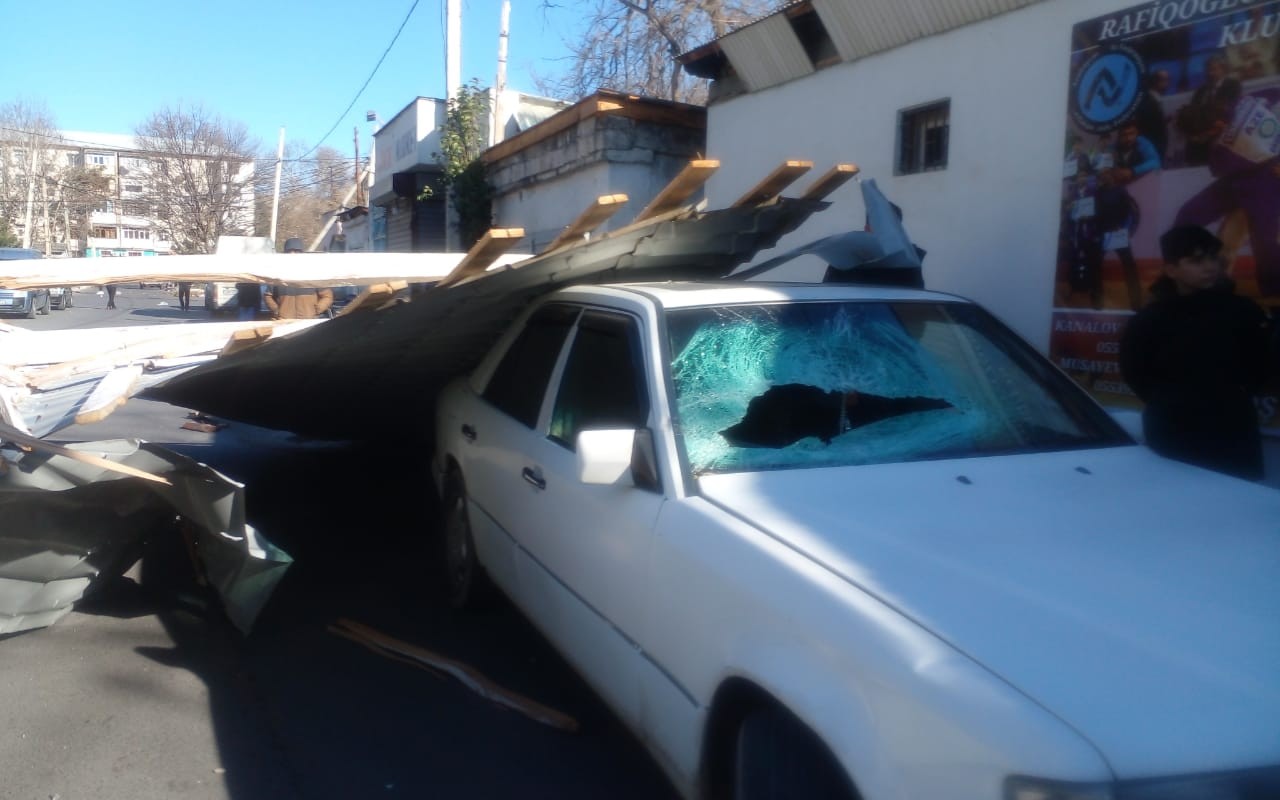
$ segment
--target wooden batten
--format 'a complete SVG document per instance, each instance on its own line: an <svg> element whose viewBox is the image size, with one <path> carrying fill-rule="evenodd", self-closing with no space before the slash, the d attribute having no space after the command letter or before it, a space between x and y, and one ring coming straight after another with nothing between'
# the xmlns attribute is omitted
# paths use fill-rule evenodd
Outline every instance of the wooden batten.
<svg viewBox="0 0 1280 800"><path fill-rule="evenodd" d="M784 162L776 168L764 179L730 206L736 208L758 206L776 197L788 186L812 168L814 162L808 161L789 160Z"/></svg>
<svg viewBox="0 0 1280 800"><path fill-rule="evenodd" d="M240 329L234 332L219 353L219 357L224 357L237 352L255 347L271 338L273 331L273 326L264 326Z"/></svg>
<svg viewBox="0 0 1280 800"><path fill-rule="evenodd" d="M608 219L618 213L629 198L626 194L601 195L589 206L552 241L543 252L549 252L571 242L579 240L585 235L596 229Z"/></svg>
<svg viewBox="0 0 1280 800"><path fill-rule="evenodd" d="M24 433L6 423L0 422L0 440L8 441L35 450L59 455L106 470L165 485L172 485L171 481L167 478L85 452L54 444Z"/></svg>
<svg viewBox="0 0 1280 800"><path fill-rule="evenodd" d="M493 262L522 239L525 233L523 228L494 228L486 232L467 253L448 275L437 284L437 288L447 288L484 273Z"/></svg>
<svg viewBox="0 0 1280 800"><path fill-rule="evenodd" d="M143 371L142 365L134 364L113 370L100 380L88 397L83 402L74 419L76 424L85 425L101 421L126 402Z"/></svg>
<svg viewBox="0 0 1280 800"><path fill-rule="evenodd" d="M679 207L692 195L701 188L720 165L719 160L693 160L638 214L632 223L637 223L673 210Z"/></svg>
<svg viewBox="0 0 1280 800"><path fill-rule="evenodd" d="M387 282L370 285L355 298L337 313L337 316L363 311L377 310L393 298L396 293L408 287L408 282L401 280Z"/></svg>
<svg viewBox="0 0 1280 800"><path fill-rule="evenodd" d="M855 164L851 163L845 163L836 165L825 173L804 192L801 199L810 200L822 200L845 183L853 178L860 172L860 168Z"/></svg>

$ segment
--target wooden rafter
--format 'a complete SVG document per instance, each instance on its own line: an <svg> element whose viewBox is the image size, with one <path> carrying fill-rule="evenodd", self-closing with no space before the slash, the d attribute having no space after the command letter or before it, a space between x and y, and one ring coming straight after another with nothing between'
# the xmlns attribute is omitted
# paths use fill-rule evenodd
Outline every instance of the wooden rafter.
<svg viewBox="0 0 1280 800"><path fill-rule="evenodd" d="M842 185L853 178L860 172L860 168L854 163L844 163L836 165L824 174L807 189L802 196L802 199L811 200L822 200Z"/></svg>
<svg viewBox="0 0 1280 800"><path fill-rule="evenodd" d="M554 250L572 241L580 240L584 235L596 229L605 221L617 213L629 199L626 194L601 195L589 206L552 241L543 252Z"/></svg>
<svg viewBox="0 0 1280 800"><path fill-rule="evenodd" d="M496 259L516 244L524 235L524 228L494 228L486 232L467 253L448 275L437 284L437 288L446 288L482 274Z"/></svg>
<svg viewBox="0 0 1280 800"><path fill-rule="evenodd" d="M790 160L782 163L760 182L730 206L736 208L757 206L774 198L784 189L813 167L813 161L807 161Z"/></svg>
<svg viewBox="0 0 1280 800"><path fill-rule="evenodd" d="M693 160L671 181L654 198L637 216L632 222L640 222L667 212L678 207L703 186L703 185L720 166L719 160Z"/></svg>

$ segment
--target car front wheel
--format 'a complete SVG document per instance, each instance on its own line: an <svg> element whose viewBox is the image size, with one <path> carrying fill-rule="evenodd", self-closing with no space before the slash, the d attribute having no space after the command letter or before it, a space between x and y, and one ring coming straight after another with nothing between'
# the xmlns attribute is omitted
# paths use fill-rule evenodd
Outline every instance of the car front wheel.
<svg viewBox="0 0 1280 800"><path fill-rule="evenodd" d="M857 800L858 795L829 751L813 732L792 714L777 706L765 706L748 714L739 727L734 754L732 799L737 800L801 800L805 798L823 798L827 800Z"/></svg>
<svg viewBox="0 0 1280 800"><path fill-rule="evenodd" d="M445 512L443 532L443 542L446 592L449 605L456 609L474 608L483 604L483 599L488 593L488 579L477 559L467 508L465 488L460 477L451 476L444 506Z"/></svg>
<svg viewBox="0 0 1280 800"><path fill-rule="evenodd" d="M42 307L40 313L44 315L49 315L51 312L51 308L52 302L51 295L46 295L46 297Z"/></svg>

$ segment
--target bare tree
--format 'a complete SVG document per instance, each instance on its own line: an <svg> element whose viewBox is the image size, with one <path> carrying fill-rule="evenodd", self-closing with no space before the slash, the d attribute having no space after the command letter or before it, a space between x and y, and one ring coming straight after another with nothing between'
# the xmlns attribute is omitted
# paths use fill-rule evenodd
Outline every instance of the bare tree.
<svg viewBox="0 0 1280 800"><path fill-rule="evenodd" d="M355 180L351 159L332 147L322 146L305 159L295 155L311 149L301 144L292 142L287 145L281 174L280 199L277 221L277 245L294 236L302 239L308 246L322 230L325 214L339 209ZM269 230L274 196L275 151L259 156L259 169L255 176L255 218L257 230L264 233Z"/></svg>
<svg viewBox="0 0 1280 800"><path fill-rule="evenodd" d="M56 167L47 149L59 134L52 115L42 102L21 99L0 105L0 214L21 231L21 246L30 247L36 233L37 222L48 218L47 202L49 185L56 175Z"/></svg>
<svg viewBox="0 0 1280 800"><path fill-rule="evenodd" d="M93 209L114 196L110 179L99 169L77 163L65 168L59 173L56 189L57 202L50 207L54 220L60 220L66 239L77 239L83 244L91 234L91 216Z"/></svg>
<svg viewBox="0 0 1280 800"><path fill-rule="evenodd" d="M588 20L582 41L566 43L570 49L569 70L559 78L539 81L539 91L560 96L583 97L603 88L686 102L704 103L706 96L706 82L684 74L675 59L678 55L725 34L737 26L784 4L782 0L589 0L573 7ZM553 0L542 0L543 10L559 8L562 4Z"/></svg>
<svg viewBox="0 0 1280 800"><path fill-rule="evenodd" d="M201 106L163 106L135 130L136 147L144 154L146 165L142 171L147 183L144 201L153 213L160 234L171 242L176 253L212 253L220 235L247 235L253 227L253 154L257 147L243 124L227 120Z"/></svg>

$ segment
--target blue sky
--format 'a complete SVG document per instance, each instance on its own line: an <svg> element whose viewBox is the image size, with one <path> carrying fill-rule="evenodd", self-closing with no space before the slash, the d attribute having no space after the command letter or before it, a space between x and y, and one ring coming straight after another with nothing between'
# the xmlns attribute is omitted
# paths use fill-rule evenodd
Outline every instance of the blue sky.
<svg viewBox="0 0 1280 800"><path fill-rule="evenodd" d="M371 128L364 116L373 109L385 123L417 96L445 96L445 0L420 0L381 66L348 114L341 116L393 38L414 0L367 0L355 3L332 0L219 0L193 3L188 0L118 0L108 3L79 0L4 0L4 26L10 34L0 52L0 103L21 99L45 103L60 129L128 134L161 105L198 103L224 117L244 123L265 148L273 151L282 125L289 143L312 147L338 122L324 143L351 157L353 126L359 128L362 156L369 150ZM575 0L557 0L562 7L545 13L540 0L512 0L507 83L510 88L537 93L533 76L548 76L564 69L565 40L574 34L580 18ZM462 0L462 78L491 85L495 77L501 0Z"/></svg>

